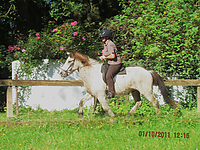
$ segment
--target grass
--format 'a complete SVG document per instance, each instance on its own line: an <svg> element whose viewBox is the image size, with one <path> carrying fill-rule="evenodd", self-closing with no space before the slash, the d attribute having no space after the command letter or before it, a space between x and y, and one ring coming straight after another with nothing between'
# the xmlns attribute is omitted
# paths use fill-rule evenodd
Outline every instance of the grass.
<svg viewBox="0 0 200 150"><path fill-rule="evenodd" d="M29 149L36 150L40 149L45 150L53 150L57 149L62 150L71 149L92 150L96 149L117 150L127 149L136 150L158 149L171 150L181 149L194 150L200 149L200 114L194 109L190 110L186 109L181 109L180 111L172 110L168 110L161 108L163 114L156 115L153 108L148 106L149 107L143 105L133 116L129 116L121 114L113 118L111 118L104 114L92 113L92 108L88 109L84 109L84 116L82 119L78 118L77 110L48 111L40 109L36 111L29 108L21 108L19 116L20 117L6 118L6 113L1 113L0 116L1 123L0 124L0 149L5 150L17 150L21 149L24 150ZM182 133L182 138L181 135L177 137L178 133ZM154 137L152 137L152 132L154 132ZM157 133L155 138L156 131Z"/></svg>

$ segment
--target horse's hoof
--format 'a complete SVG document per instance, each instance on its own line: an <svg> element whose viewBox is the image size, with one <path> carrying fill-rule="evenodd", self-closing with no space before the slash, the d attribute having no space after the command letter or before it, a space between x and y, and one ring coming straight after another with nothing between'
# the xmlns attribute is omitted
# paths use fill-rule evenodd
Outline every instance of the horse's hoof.
<svg viewBox="0 0 200 150"><path fill-rule="evenodd" d="M115 97L114 93L109 92L107 98L110 99Z"/></svg>
<svg viewBox="0 0 200 150"><path fill-rule="evenodd" d="M132 116L134 114L130 113L130 112L129 110L127 114L128 116Z"/></svg>
<svg viewBox="0 0 200 150"><path fill-rule="evenodd" d="M115 120L115 118L111 118L110 121L112 124Z"/></svg>
<svg viewBox="0 0 200 150"><path fill-rule="evenodd" d="M79 117L79 118L83 118L83 113L78 113Z"/></svg>

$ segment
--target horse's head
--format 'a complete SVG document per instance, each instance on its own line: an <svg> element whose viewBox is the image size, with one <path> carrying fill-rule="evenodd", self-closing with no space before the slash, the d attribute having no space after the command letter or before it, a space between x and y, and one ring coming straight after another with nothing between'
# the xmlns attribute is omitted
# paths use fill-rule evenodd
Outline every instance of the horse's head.
<svg viewBox="0 0 200 150"><path fill-rule="evenodd" d="M60 73L61 77L67 77L68 76L76 70L78 69L75 65L75 59L76 61L75 56L73 52L67 52L68 56L68 57L65 63L61 69L62 69Z"/></svg>
<svg viewBox="0 0 200 150"><path fill-rule="evenodd" d="M77 52L67 52L68 56L68 58L65 63L61 69L62 69L60 73L61 77L66 77L68 76L76 70L79 70L80 67L86 66L90 66L89 60L87 56L79 53Z"/></svg>

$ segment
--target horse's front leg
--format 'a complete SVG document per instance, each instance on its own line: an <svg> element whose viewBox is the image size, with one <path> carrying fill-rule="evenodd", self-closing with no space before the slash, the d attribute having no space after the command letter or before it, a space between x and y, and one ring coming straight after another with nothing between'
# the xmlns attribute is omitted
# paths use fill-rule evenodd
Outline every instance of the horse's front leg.
<svg viewBox="0 0 200 150"><path fill-rule="evenodd" d="M103 95L99 95L98 98L99 102L100 102L104 110L109 116L113 117L114 115L114 114L111 110L107 102L105 97L107 96L104 94Z"/></svg>
<svg viewBox="0 0 200 150"><path fill-rule="evenodd" d="M81 100L79 104L78 114L80 118L81 117L83 116L83 107L86 102L92 98L92 96L88 93L87 92Z"/></svg>

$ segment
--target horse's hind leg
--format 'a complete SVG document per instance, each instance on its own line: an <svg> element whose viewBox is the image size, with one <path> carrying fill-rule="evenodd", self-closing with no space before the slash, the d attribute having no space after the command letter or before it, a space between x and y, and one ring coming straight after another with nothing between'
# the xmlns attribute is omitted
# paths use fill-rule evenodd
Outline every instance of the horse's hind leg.
<svg viewBox="0 0 200 150"><path fill-rule="evenodd" d="M92 96L88 93L87 92L81 100L79 104L79 108L78 111L79 117L82 117L83 115L83 107L86 102L92 98Z"/></svg>
<svg viewBox="0 0 200 150"><path fill-rule="evenodd" d="M133 90L132 93L132 95L135 101L135 106L127 113L130 114L138 109L142 104L142 102L140 96L140 92L137 90Z"/></svg>
<svg viewBox="0 0 200 150"><path fill-rule="evenodd" d="M95 96L94 99L94 113L96 110L97 104L100 102L98 100Z"/></svg>
<svg viewBox="0 0 200 150"><path fill-rule="evenodd" d="M147 92L143 94L153 105L156 111L157 113L159 109L159 104L157 99L155 99L155 98L152 93L153 92L148 91L150 92Z"/></svg>

